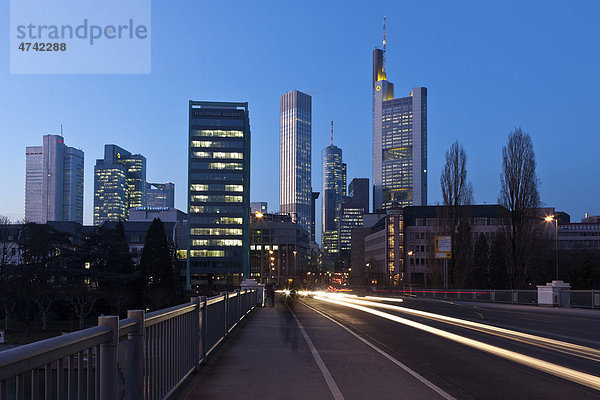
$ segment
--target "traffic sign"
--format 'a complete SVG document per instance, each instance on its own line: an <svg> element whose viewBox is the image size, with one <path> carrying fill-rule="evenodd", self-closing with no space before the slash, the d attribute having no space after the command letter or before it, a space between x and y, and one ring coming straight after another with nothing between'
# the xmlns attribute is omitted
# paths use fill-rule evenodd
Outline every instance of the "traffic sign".
<svg viewBox="0 0 600 400"><path fill-rule="evenodd" d="M451 242L452 244L451 236L435 236L435 259L448 259L452 258L452 247Z"/></svg>

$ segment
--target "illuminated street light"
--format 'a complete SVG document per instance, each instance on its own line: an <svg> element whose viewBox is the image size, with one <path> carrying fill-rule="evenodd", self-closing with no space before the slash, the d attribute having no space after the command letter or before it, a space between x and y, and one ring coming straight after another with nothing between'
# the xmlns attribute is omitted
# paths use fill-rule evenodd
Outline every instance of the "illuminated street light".
<svg viewBox="0 0 600 400"><path fill-rule="evenodd" d="M555 246L556 268L556 280L558 280L559 272L558 273L559 269L558 248L558 219L553 215L549 215L544 218L545 222L551 223L554 222L555 224L555 241L556 239Z"/></svg>
<svg viewBox="0 0 600 400"><path fill-rule="evenodd" d="M260 212L256 212L255 214L256 218L263 218L264 215Z"/></svg>

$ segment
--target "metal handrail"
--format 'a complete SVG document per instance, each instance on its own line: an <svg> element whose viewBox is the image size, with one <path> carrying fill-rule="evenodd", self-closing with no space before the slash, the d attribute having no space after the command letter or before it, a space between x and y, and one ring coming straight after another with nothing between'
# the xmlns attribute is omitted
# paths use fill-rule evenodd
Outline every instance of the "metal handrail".
<svg viewBox="0 0 600 400"><path fill-rule="evenodd" d="M96 326L68 334L47 339L14 348L0 352L0 381L29 371L33 368L37 368L92 347L106 342L110 340L111 332L109 328L100 326Z"/></svg>
<svg viewBox="0 0 600 400"><path fill-rule="evenodd" d="M145 400L169 398L228 335L231 330L260 303L255 289L232 292L209 298L192 298L190 302L145 314L143 310L130 310L127 314L128 318L121 320L116 316L100 316L98 326L14 348L0 353L0 400L6 397L21 399L31 394L34 399L42 389L48 399L55 391L58 397L97 399L140 398L142 393ZM125 357L118 356L123 350Z"/></svg>
<svg viewBox="0 0 600 400"><path fill-rule="evenodd" d="M197 305L191 302L161 310L159 310L146 314L145 321L145 326L150 326L186 313L192 311Z"/></svg>

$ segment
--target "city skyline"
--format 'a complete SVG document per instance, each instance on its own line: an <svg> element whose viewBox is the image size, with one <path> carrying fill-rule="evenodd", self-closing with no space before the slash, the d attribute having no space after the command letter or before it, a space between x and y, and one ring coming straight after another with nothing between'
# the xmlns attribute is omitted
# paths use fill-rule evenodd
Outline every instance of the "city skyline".
<svg viewBox="0 0 600 400"><path fill-rule="evenodd" d="M577 37L597 37L589 17L594 12L555 5L540 7L529 5L514 12L515 3L470 9L463 17L466 6L453 10L441 4L423 23L427 34L420 37L411 34L417 23L401 16L399 8L385 7L388 18L388 72L393 75L398 93L408 93L412 86L422 85L430 88L429 105L429 205L441 201L438 182L445 151L456 138L463 143L469 157L469 169L477 203L495 204L499 189L500 151L511 128L519 125L532 136L537 157L542 201L579 219L586 213L598 214L599 189L588 183L594 180L598 120L593 111L599 103L594 94L600 86L597 75L582 65L596 65L597 56L576 42ZM277 204L276 174L278 159L268 160L269 156L277 153L278 96L293 87L304 88L313 98L313 148L322 148L328 141L328 121L335 118L348 166L348 181L355 177L371 177L369 157L362 156L370 146L370 51L380 45L382 12L359 7L349 11L355 17L351 31L349 21L334 21L330 27L319 26L313 36L339 31L335 45L317 42L306 58L276 77L266 70L251 83L239 78L218 85L194 79L193 83L175 78L170 90L162 87L171 63L160 57L161 47L157 48L153 76L143 77L114 76L44 77L3 75L0 80L8 99L0 104L0 116L16 147L24 148L46 133L57 133L61 122L65 125L64 135L69 144L86 152L84 222L89 224L92 216L92 165L105 143L116 142L157 161L148 174L157 182L173 181L177 184L176 208L185 209L185 177L179 172L185 140L185 118L177 108L200 93L207 99L242 99L248 102L253 118L253 181L251 199ZM15 220L23 218L25 161L6 148L0 154L5 169L10 166L16 172L7 178L7 185L14 189L0 194L1 213ZM254 43L247 51L233 43L233 53L253 51L260 55L268 49L259 44L266 32L251 31L245 44ZM286 36L274 39L281 51L281 57L293 57L293 52L309 50L302 42L289 47L279 45L291 39ZM33 94L46 105L32 119L26 117L26 102ZM528 36L504 30L508 20L517 24L532 21ZM84 93L97 93L89 110L82 106ZM576 105L565 112L563 95L571 92ZM260 14L242 8L231 16L237 21L244 12L261 21ZM413 17L424 12L424 6L411 5L406 14ZM158 45L170 37L158 27L154 35ZM181 11L157 5L156 10L177 16ZM222 10L212 5L202 12L217 16ZM106 117L90 126L88 122L97 113ZM442 18L456 17L450 31ZM407 52L400 49L421 55L406 63ZM561 158L577 159L578 163L555 163ZM176 47L174 60L180 60L183 48ZM330 18L334 10L326 7L322 17ZM314 168L312 182L320 181L319 172ZM313 163L318 166L319 154L313 152ZM565 132L574 140L562 143ZM269 20L275 29L282 23ZM293 8L303 15L309 10ZM222 73L232 76L227 66ZM188 67L180 66L185 76ZM206 66L209 75L216 71Z"/></svg>

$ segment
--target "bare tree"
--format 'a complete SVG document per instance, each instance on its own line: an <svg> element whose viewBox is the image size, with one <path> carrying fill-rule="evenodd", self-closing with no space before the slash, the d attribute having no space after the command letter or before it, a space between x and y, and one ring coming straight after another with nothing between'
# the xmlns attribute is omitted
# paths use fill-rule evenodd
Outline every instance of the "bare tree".
<svg viewBox="0 0 600 400"><path fill-rule="evenodd" d="M531 137L520 128L517 128L509 134L507 145L502 148L502 171L500 176L501 188L498 200L500 204L507 208L509 213L505 227L505 232L507 239L507 255L506 264L510 287L515 288L520 285L527 272L526 268L531 256L536 228L535 218L540 202L538 187L539 181L536 172L536 162Z"/></svg>
<svg viewBox="0 0 600 400"><path fill-rule="evenodd" d="M455 141L445 155L446 162L441 174L440 181L443 201L443 205L448 207L453 207L461 205L470 205L473 201L473 192L471 183L467 179L467 155L462 145L457 141Z"/></svg>
<svg viewBox="0 0 600 400"><path fill-rule="evenodd" d="M455 285L462 286L472 267L471 258L465 255L472 253L472 244L469 236L468 244L463 235L456 234L458 222L459 207L473 203L473 191L471 182L467 180L467 156L463 146L456 140L445 154L446 161L441 174L440 179L443 200L442 215L439 216L446 229L446 233L453 236L453 257L450 262L448 274L451 282ZM469 223L466 210L463 211L461 226L466 230Z"/></svg>
<svg viewBox="0 0 600 400"><path fill-rule="evenodd" d="M4 267L8 262L10 246L9 234L12 228L10 220L8 217L0 215L0 268Z"/></svg>

